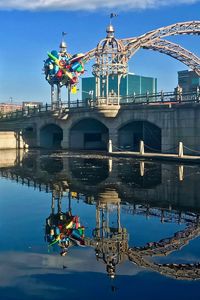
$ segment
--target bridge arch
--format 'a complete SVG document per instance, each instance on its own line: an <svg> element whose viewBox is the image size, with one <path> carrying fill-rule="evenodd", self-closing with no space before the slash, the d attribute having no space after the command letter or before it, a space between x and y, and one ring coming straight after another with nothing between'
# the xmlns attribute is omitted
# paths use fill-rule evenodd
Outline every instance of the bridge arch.
<svg viewBox="0 0 200 300"><path fill-rule="evenodd" d="M145 150L148 152L161 152L161 142L162 138L161 133L161 128L154 124L148 121L144 120L133 120L121 126L118 130L118 147L125 150L139 151L139 146L140 140L143 140L145 145Z"/></svg>
<svg viewBox="0 0 200 300"><path fill-rule="evenodd" d="M47 124L40 128L40 146L41 148L60 149L61 147L61 143L63 139L63 131L61 127L55 124L51 123L49 124Z"/></svg>
<svg viewBox="0 0 200 300"><path fill-rule="evenodd" d="M91 150L106 150L107 148L108 141L109 137L109 131L107 127L100 121L94 118L91 118L87 117L76 122L76 123L72 125L70 130L69 133L69 141L70 149Z"/></svg>
<svg viewBox="0 0 200 300"><path fill-rule="evenodd" d="M98 188L99 190L99 185L104 184L105 180L109 177L109 165L108 160L104 160L95 158L80 158L78 162L74 162L74 158L69 158L69 168L70 172L68 173L68 177L70 174L70 184L85 194L97 194Z"/></svg>

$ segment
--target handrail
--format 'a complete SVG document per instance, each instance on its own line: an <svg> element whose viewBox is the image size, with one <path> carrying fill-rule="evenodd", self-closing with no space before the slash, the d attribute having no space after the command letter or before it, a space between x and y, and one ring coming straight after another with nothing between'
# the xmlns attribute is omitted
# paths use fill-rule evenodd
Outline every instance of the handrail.
<svg viewBox="0 0 200 300"><path fill-rule="evenodd" d="M103 97L99 97L98 99L94 99L88 98L84 100L77 100L70 103L65 102L61 102L58 106L56 103L52 105L48 104L31 107L27 107L22 109L23 110L18 110L4 114L0 115L0 121L4 120L5 121L12 119L20 119L24 117L29 117L49 113L62 113L70 109L90 108L99 107L106 104L111 105L117 105L116 96L110 96L108 100ZM120 104L121 106L134 104L135 105L163 104L193 103L200 103L200 93L198 89L195 91L183 93L179 91L171 92L163 92L163 91L156 93L151 93L147 92L144 94L134 94L124 97L120 97Z"/></svg>

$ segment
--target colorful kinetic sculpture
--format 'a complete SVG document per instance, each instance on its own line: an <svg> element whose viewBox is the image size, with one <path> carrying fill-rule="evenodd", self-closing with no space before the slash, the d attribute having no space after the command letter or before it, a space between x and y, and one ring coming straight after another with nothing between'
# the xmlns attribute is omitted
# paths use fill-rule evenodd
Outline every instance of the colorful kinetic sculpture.
<svg viewBox="0 0 200 300"><path fill-rule="evenodd" d="M52 53L48 53L48 58L44 63L44 67L45 77L47 81L48 81L50 85L55 84L61 86L59 87L65 86L69 88L72 92L76 91L76 84L77 86L79 76L84 73L84 65L85 63L84 58L84 54L76 54L72 56L69 54L65 52L59 52L55 50L54 50L50 52Z"/></svg>

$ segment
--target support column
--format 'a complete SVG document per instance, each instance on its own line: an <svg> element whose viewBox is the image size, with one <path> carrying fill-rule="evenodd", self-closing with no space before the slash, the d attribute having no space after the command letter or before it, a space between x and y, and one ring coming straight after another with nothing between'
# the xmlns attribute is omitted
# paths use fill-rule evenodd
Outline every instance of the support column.
<svg viewBox="0 0 200 300"><path fill-rule="evenodd" d="M63 149L69 149L70 147L70 132L68 128L66 128L66 126L62 128L63 130L63 139L61 143L62 150Z"/></svg>
<svg viewBox="0 0 200 300"><path fill-rule="evenodd" d="M16 131L15 133L16 145L16 149L23 149L28 148L28 145L26 145L23 139L22 131Z"/></svg>
<svg viewBox="0 0 200 300"><path fill-rule="evenodd" d="M51 84L51 109L54 110L55 108L55 89L54 84Z"/></svg>
<svg viewBox="0 0 200 300"><path fill-rule="evenodd" d="M61 106L61 89L59 85L57 85L57 107L60 108Z"/></svg>
<svg viewBox="0 0 200 300"><path fill-rule="evenodd" d="M71 96L70 93L70 87L68 85L68 108L70 108L71 97L69 96Z"/></svg>
<svg viewBox="0 0 200 300"><path fill-rule="evenodd" d="M110 128L109 131L109 141L111 141L112 147L112 151L118 151L118 130L117 132L116 128Z"/></svg>
<svg viewBox="0 0 200 300"><path fill-rule="evenodd" d="M119 105L120 101L120 78L118 74L117 79L117 105Z"/></svg>
<svg viewBox="0 0 200 300"><path fill-rule="evenodd" d="M107 74L106 79L106 105L108 105L109 101L109 77Z"/></svg>
<svg viewBox="0 0 200 300"><path fill-rule="evenodd" d="M100 79L97 75L95 78L96 87L96 91L95 92L97 100L98 100L98 99L100 95L99 88L100 86L100 82L99 84Z"/></svg>

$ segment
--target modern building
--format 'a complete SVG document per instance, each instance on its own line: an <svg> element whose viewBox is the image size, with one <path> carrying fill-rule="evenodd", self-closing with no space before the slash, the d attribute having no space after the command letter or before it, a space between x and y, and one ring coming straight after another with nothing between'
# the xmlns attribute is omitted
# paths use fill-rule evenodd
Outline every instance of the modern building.
<svg viewBox="0 0 200 300"><path fill-rule="evenodd" d="M136 96L138 94L144 94L147 92L152 93L156 93L157 91L157 78L147 77L142 76L129 73L125 76L121 78L120 89L120 96L124 97L133 95L135 92ZM90 98L95 98L95 77L84 77L86 78L82 78L82 99L84 100ZM117 94L117 76L114 75L109 78L109 91L110 95ZM102 87L104 84L103 78L101 82ZM106 86L105 89L102 89L102 93L106 93L105 92ZM102 98L105 95L101 94Z"/></svg>
<svg viewBox="0 0 200 300"><path fill-rule="evenodd" d="M178 72L178 84L182 89L183 93L187 92L196 91L198 86L199 88L200 86L200 76L197 75L194 71L184 70Z"/></svg>

